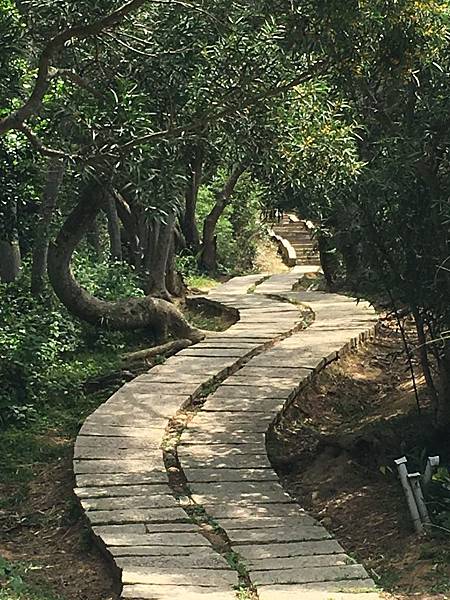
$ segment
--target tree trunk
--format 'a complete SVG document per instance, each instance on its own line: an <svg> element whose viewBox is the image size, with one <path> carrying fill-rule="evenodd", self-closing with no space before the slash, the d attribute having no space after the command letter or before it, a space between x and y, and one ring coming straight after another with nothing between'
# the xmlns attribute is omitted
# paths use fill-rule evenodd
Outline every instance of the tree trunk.
<svg viewBox="0 0 450 600"><path fill-rule="evenodd" d="M12 283L16 280L20 273L21 267L21 253L19 244L17 224L17 204L15 200L8 200L3 220L0 230L0 281L3 283Z"/></svg>
<svg viewBox="0 0 450 600"><path fill-rule="evenodd" d="M170 301L171 297L166 285L166 278L170 248L173 243L174 229L176 217L175 212L170 212L165 223L160 223L158 236L152 255L152 260L149 275L147 280L146 293Z"/></svg>
<svg viewBox="0 0 450 600"><path fill-rule="evenodd" d="M188 174L188 186L185 195L185 209L182 221L182 229L187 247L195 253L198 252L200 245L200 240L196 217L196 212L198 193L202 178L204 153L202 148L196 147L193 157L189 163Z"/></svg>
<svg viewBox="0 0 450 600"><path fill-rule="evenodd" d="M338 265L336 255L331 239L327 236L319 232L317 238L321 264L326 282L329 289L332 289L336 281L337 277Z"/></svg>
<svg viewBox="0 0 450 600"><path fill-rule="evenodd" d="M99 226L97 217L92 223L89 229L86 233L86 239L89 245L92 249L94 255L97 260L102 260L102 248L100 232Z"/></svg>
<svg viewBox="0 0 450 600"><path fill-rule="evenodd" d="M433 379L430 366L427 349L427 343L422 316L418 308L414 306L413 312L419 344L418 349L419 357L423 374L436 412L439 401L437 391Z"/></svg>
<svg viewBox="0 0 450 600"><path fill-rule="evenodd" d="M215 272L217 265L217 253L215 231L217 223L219 219L229 202L239 178L243 174L247 167L245 163L238 163L233 169L222 190L217 194L215 205L205 219L203 230L203 234L202 247L199 259L199 267L209 273Z"/></svg>
<svg viewBox="0 0 450 600"><path fill-rule="evenodd" d="M140 271L142 267L142 261L143 251L136 221L136 216L130 205L120 193L114 190L113 194L115 198L117 212L126 234L129 252L128 262L137 269L136 270Z"/></svg>
<svg viewBox="0 0 450 600"><path fill-rule="evenodd" d="M107 215L108 223L108 229L110 244L110 256L113 261L122 261L122 244L119 218L116 204L116 200L113 194L109 193L105 193L105 211Z"/></svg>
<svg viewBox="0 0 450 600"><path fill-rule="evenodd" d="M50 281L58 297L72 314L89 323L117 330L131 330L141 328L149 328L159 340L169 331L177 337L187 338L197 342L205 336L197 329L192 327L175 307L165 300L150 297L136 298L112 302L101 300L91 295L76 281L70 268L71 258L77 246L97 215L101 207L97 194L91 189L81 199L79 203L68 216L59 233L55 242L49 246L48 261L48 272Z"/></svg>
<svg viewBox="0 0 450 600"><path fill-rule="evenodd" d="M177 235L174 235L170 247L166 272L166 285L167 289L172 296L185 299L186 288L181 275L176 268L176 249L177 245L176 240Z"/></svg>
<svg viewBox="0 0 450 600"><path fill-rule="evenodd" d="M50 158L48 162L47 173L47 179L44 190L41 204L39 212L39 220L36 229L36 236L33 250L31 280L31 291L34 296L38 295L43 291L45 277L47 266L47 260L51 222L60 187L62 183L66 166L65 161L59 158Z"/></svg>
<svg viewBox="0 0 450 600"><path fill-rule="evenodd" d="M444 345L438 365L439 369L439 383L438 402L435 413L435 424L437 429L447 435L450 428L450 344L449 340L445 340Z"/></svg>
<svg viewBox="0 0 450 600"><path fill-rule="evenodd" d="M0 240L0 281L3 283L12 283L16 280L20 273L21 267L21 254L18 240L9 241L7 240Z"/></svg>

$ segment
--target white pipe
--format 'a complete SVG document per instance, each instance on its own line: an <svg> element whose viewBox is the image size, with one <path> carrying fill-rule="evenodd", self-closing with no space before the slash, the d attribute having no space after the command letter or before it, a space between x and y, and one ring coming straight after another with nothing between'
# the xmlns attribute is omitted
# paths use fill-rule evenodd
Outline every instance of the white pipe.
<svg viewBox="0 0 450 600"><path fill-rule="evenodd" d="M424 524L430 524L431 522L423 494L420 482L421 474L417 472L418 473L409 474L408 476L416 503L421 519Z"/></svg>
<svg viewBox="0 0 450 600"><path fill-rule="evenodd" d="M408 506L416 533L422 534L424 530L417 505L410 484L408 477L408 473L406 465L407 461L406 456L395 460L397 467L400 479L405 495Z"/></svg>
<svg viewBox="0 0 450 600"><path fill-rule="evenodd" d="M428 457L426 466L422 481L424 489L426 490L430 484L433 475L440 463L440 456L431 456L433 457Z"/></svg>

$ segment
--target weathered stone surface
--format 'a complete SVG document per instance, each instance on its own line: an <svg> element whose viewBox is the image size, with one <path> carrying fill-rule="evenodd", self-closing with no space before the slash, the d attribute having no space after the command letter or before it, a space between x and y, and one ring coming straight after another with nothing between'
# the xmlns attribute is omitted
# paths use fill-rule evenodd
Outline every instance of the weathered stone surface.
<svg viewBox="0 0 450 600"><path fill-rule="evenodd" d="M148 473L130 473L112 474L114 473L100 474L93 473L87 474L79 474L76 476L77 486L77 495L80 488L100 488L105 490L106 496L110 491L112 496L116 493L120 493L120 489L109 487L112 486L128 486L129 494L123 495L130 495L134 486L146 485L142 489L144 494L153 494L168 488L162 484L167 483L167 473L160 470L156 470ZM166 493L171 493L168 489Z"/></svg>
<svg viewBox="0 0 450 600"><path fill-rule="evenodd" d="M181 585L151 585L140 584L136 585L124 585L122 592L122 597L127 599L152 600L236 600L236 595L234 589L224 590L218 590L218 588Z"/></svg>
<svg viewBox="0 0 450 600"><path fill-rule="evenodd" d="M86 498L128 497L141 495L146 496L156 494L167 495L171 494L170 488L166 485L162 484L148 484L144 482L141 486L137 484L139 479L134 480L134 476L127 476L128 481L134 481L136 484L120 481L113 483L110 482L105 484L99 483L97 476L87 480L87 476L78 476L77 481L82 482L86 485L75 488L76 496L81 499Z"/></svg>
<svg viewBox="0 0 450 600"><path fill-rule="evenodd" d="M137 546L130 545L124 546L113 546L109 548L109 552L115 557L126 557L132 559L138 557L149 557L148 561L152 561L155 557L159 557L163 560L170 560L170 558L179 558L185 560L204 559L205 561L210 561L216 558L222 558L209 546L197 546L193 549L189 546L182 546L175 544L169 546L165 545Z"/></svg>
<svg viewBox="0 0 450 600"><path fill-rule="evenodd" d="M286 400L282 399L254 399L245 398L243 393L241 398L229 398L217 397L213 394L208 400L207 405L202 409L206 412L212 411L213 412L224 411L228 412L251 413L276 414L281 410Z"/></svg>
<svg viewBox="0 0 450 600"><path fill-rule="evenodd" d="M239 438L246 435L251 438L255 438L257 444L261 437L267 430L273 419L267 419L265 414L264 418L260 419L256 415L252 422L235 421L224 419L215 419L214 423L209 420L196 420L194 426L189 428L184 435L184 439L194 439L198 436L203 437L213 437L218 435L218 441L215 443L221 443L219 434L237 435ZM249 443L255 443L253 439ZM217 415L221 415L218 411Z"/></svg>
<svg viewBox="0 0 450 600"><path fill-rule="evenodd" d="M343 586L349 589L349 582L346 582L344 586L337 584L323 584L320 589L313 589L310 585L264 586L258 591L260 600L360 600L382 600L383 596L377 593L371 592L361 592L358 590L373 589L373 582L370 580L354 581L353 591L341 592Z"/></svg>
<svg viewBox="0 0 450 600"><path fill-rule="evenodd" d="M170 395L183 396L193 394L198 387L198 380L190 381L185 381L175 378L177 370L181 366L170 364L172 365L164 365L164 375L170 376L166 382L158 381L155 379L156 374L148 374L140 376L142 383L142 389L149 393L156 396L160 395ZM183 365L186 372L198 373L202 368L193 365ZM210 367L208 373L212 372ZM191 360L186 357L184 360Z"/></svg>
<svg viewBox="0 0 450 600"><path fill-rule="evenodd" d="M248 564L251 572L257 580L259 571L286 570L284 569L292 570L310 567L341 566L349 564L352 560L345 554L325 554L321 555L303 556L294 557L270 558L250 561Z"/></svg>
<svg viewBox="0 0 450 600"><path fill-rule="evenodd" d="M107 546L166 546L170 547L185 546L189 548L200 546L200 547L209 546L209 542L199 533L195 534L189 533L156 533L154 534L149 533L145 534L131 534L127 535L113 534L104 535L103 540Z"/></svg>
<svg viewBox="0 0 450 600"><path fill-rule="evenodd" d="M75 474L79 474L100 473L98 474L115 473L123 473L127 474L132 473L149 473L159 470L164 473L164 466L162 458L159 454L156 456L146 457L145 459L113 460L82 460L76 459L73 461Z"/></svg>
<svg viewBox="0 0 450 600"><path fill-rule="evenodd" d="M345 565L341 566L331 566L307 567L296 569L286 569L266 571L255 571L254 576L255 584L260 585L286 584L297 583L311 583L315 582L342 581L356 579L363 580L368 578L366 570L360 565Z"/></svg>
<svg viewBox="0 0 450 600"><path fill-rule="evenodd" d="M342 599L341 593L349 592L346 594L347 600L366 600L374 598L373 594L375 586L371 579L364 579L344 580L333 582L318 582L301 584L279 585L281 584L264 585L260 584L258 591L261 600L296 600L306 598L313 600L317 598L321 600L334 600L337 598ZM358 596L350 595L351 591L355 592ZM339 595L330 595L331 592L335 592Z"/></svg>
<svg viewBox="0 0 450 600"><path fill-rule="evenodd" d="M124 584L173 585L183 586L196 585L200 586L224 588L227 584L231 586L238 584L237 572L230 570L222 570L213 571L206 569L189 569L157 568L148 569L147 567L131 566L123 569L122 576L122 580Z"/></svg>
<svg viewBox="0 0 450 600"><path fill-rule="evenodd" d="M265 439L262 437L260 442L254 444L240 445L236 446L232 444L218 444L214 446L214 458L241 457L249 455L257 455L260 457L266 457L267 464L269 464L265 450ZM190 459L194 459L196 463L198 459L206 459L211 458L212 450L200 444L201 445L191 445L187 448L183 446L179 446L179 455L183 457L183 465L187 464Z"/></svg>
<svg viewBox="0 0 450 600"><path fill-rule="evenodd" d="M247 468L235 469L218 468L214 469L202 468L187 468L186 473L189 481L193 483L203 483L217 481L225 482L248 481L279 481L276 475L270 468L252 469Z"/></svg>
<svg viewBox="0 0 450 600"><path fill-rule="evenodd" d="M98 525L93 527L94 533L100 537L113 534L113 535L138 534L172 533L198 533L198 526L189 522L169 522L157 523L114 525Z"/></svg>
<svg viewBox="0 0 450 600"><path fill-rule="evenodd" d="M269 423L274 419L270 414L261 413L256 416L253 414L225 411L221 411L211 412L201 411L195 418L192 424L195 427L215 426L217 425L222 427L224 424L230 426L238 425L248 427L252 426L255 422L255 421Z"/></svg>
<svg viewBox="0 0 450 600"><path fill-rule="evenodd" d="M299 512L299 507L295 504L277 503L262 503L256 504L251 501L233 502L226 503L214 501L208 503L204 502L204 506L208 506L208 513L214 518L220 521L221 518L249 518L255 516L284 516L295 517L302 513Z"/></svg>
<svg viewBox="0 0 450 600"><path fill-rule="evenodd" d="M146 534L147 532L145 525L142 523L136 523L134 524L108 525L102 526L95 526L92 528L95 535L102 537L105 535L125 535Z"/></svg>
<svg viewBox="0 0 450 600"><path fill-rule="evenodd" d="M86 511L99 510L115 510L136 509L175 508L179 505L168 489L167 495L134 495L122 497L85 498L81 499L82 506Z"/></svg>
<svg viewBox="0 0 450 600"><path fill-rule="evenodd" d="M285 528L285 527L261 529L245 530L229 530L228 534L232 542L237 545L242 544L258 544L256 543L268 544L275 543L280 540L287 542L294 542L329 539L331 536L323 527L317 526L302 525L299 518L299 525L295 528Z"/></svg>
<svg viewBox="0 0 450 600"><path fill-rule="evenodd" d="M177 356L188 356L197 358L204 357L235 357L239 358L243 357L247 355L252 352L247 348L232 348L228 347L224 348L217 348L205 347L202 345L198 345L184 350L178 353ZM255 350L257 347L255 345Z"/></svg>
<svg viewBox="0 0 450 600"><path fill-rule="evenodd" d="M214 394L215 398L236 399L248 398L249 399L280 399L288 399L295 391L295 386L281 386L276 385L270 386L264 386L255 385L250 382L244 386L239 384L239 380L235 385L232 377L226 385L220 386Z"/></svg>
<svg viewBox="0 0 450 600"><path fill-rule="evenodd" d="M156 443L161 440L165 430L161 428L143 427L131 427L111 426L103 424L95 424L85 423L80 431L80 435L86 436L111 437L131 437L135 439L144 438L147 442Z"/></svg>
<svg viewBox="0 0 450 600"><path fill-rule="evenodd" d="M89 520L94 524L116 524L139 523L170 522L181 521L188 521L188 517L182 508L165 508L143 509L131 508L129 509L99 510L92 510L87 513Z"/></svg>
<svg viewBox="0 0 450 600"><path fill-rule="evenodd" d="M203 431L199 431L195 429L190 429L182 436L180 444L185 445L193 444L195 445L204 444L210 446L217 444L249 444L253 445L258 443L262 439L264 439L264 431L268 428L264 427L259 427L259 433L249 433L243 429L239 430L238 429L224 432L214 430L210 433Z"/></svg>
<svg viewBox="0 0 450 600"><path fill-rule="evenodd" d="M267 517L261 516L242 518L223 518L220 520L220 524L225 530L250 529L264 529L273 528L278 530L281 528L294 528L300 525L309 525L314 526L319 523L312 517L303 512L299 511L295 517Z"/></svg>
<svg viewBox="0 0 450 600"><path fill-rule="evenodd" d="M93 427L97 426L102 427L103 425L115 427L123 427L142 428L163 431L168 420L164 418L155 418L149 417L145 411L133 411L127 415L115 415L112 410L104 413L95 413L86 419L84 427Z"/></svg>
<svg viewBox="0 0 450 600"><path fill-rule="evenodd" d="M311 376L311 370L306 368L298 368L285 365L280 368L271 370L269 375L266 367L262 367L254 366L252 361L236 373L236 376L249 380L258 379L261 381L272 381L274 386L279 379L289 379L298 382L305 380Z"/></svg>
<svg viewBox="0 0 450 600"><path fill-rule="evenodd" d="M129 437L111 436L112 437L103 436L99 441L98 436L80 435L77 438L75 445L75 450L91 447L92 448L102 448L118 450L130 450L143 451L147 450L152 451L156 448L160 448L160 439L156 445L155 442L142 437L136 438Z"/></svg>
<svg viewBox="0 0 450 600"><path fill-rule="evenodd" d="M158 570L163 568L168 569L172 569L172 572L201 569L228 570L229 572L230 567L224 558L220 555L211 550L211 554L191 554L183 556L152 556L144 555L117 557L116 562L120 568L131 567L145 567L150 571L154 569Z"/></svg>
<svg viewBox="0 0 450 600"><path fill-rule="evenodd" d="M239 551L246 560L256 565L258 560L270 560L279 558L284 560L290 557L297 557L319 555L342 554L343 550L339 543L333 539L318 541L292 542L241 546Z"/></svg>

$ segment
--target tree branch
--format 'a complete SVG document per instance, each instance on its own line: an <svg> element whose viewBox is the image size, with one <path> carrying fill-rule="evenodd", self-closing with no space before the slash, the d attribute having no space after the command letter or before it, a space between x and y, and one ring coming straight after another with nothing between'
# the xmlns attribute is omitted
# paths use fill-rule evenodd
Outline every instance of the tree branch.
<svg viewBox="0 0 450 600"><path fill-rule="evenodd" d="M25 123L21 123L16 125L15 129L23 133L27 137L31 144L38 152L44 156L60 158L69 158L69 155L62 151L57 150L47 147L31 129Z"/></svg>
<svg viewBox="0 0 450 600"><path fill-rule="evenodd" d="M12 129L17 129L30 117L40 110L43 98L48 89L52 76L51 69L53 57L69 42L75 39L81 40L97 34L120 23L127 15L141 7L147 0L131 0L117 10L90 24L71 27L53 37L46 45L40 56L38 66L38 72L33 90L27 101L17 110L0 120L0 136Z"/></svg>
<svg viewBox="0 0 450 600"><path fill-rule="evenodd" d="M264 100L282 95L297 86L310 80L321 72L327 64L324 60L314 65L312 70L303 73L285 84L277 85L262 92L246 99L242 104L237 103L236 99L228 106L216 112L207 111L200 117L189 124L182 125L175 127L150 133L136 138L122 145L120 148L121 152L127 153L137 146L152 141L169 137L175 137L200 130L210 123L234 114L239 110L248 108Z"/></svg>

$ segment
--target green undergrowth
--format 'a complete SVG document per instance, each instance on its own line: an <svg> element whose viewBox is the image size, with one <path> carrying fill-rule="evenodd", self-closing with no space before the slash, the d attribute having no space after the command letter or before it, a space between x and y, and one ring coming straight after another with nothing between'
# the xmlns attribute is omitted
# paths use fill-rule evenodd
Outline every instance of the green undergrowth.
<svg viewBox="0 0 450 600"><path fill-rule="evenodd" d="M6 560L0 556L0 600L61 600L59 596L54 595L51 591L41 584L37 584L29 580L36 578L29 577L36 568L23 563L13 563Z"/></svg>

